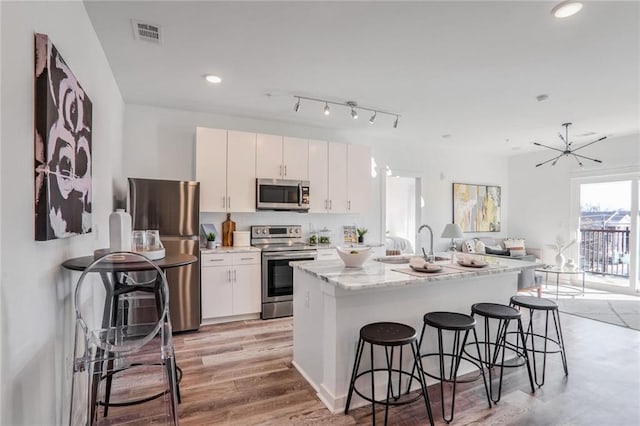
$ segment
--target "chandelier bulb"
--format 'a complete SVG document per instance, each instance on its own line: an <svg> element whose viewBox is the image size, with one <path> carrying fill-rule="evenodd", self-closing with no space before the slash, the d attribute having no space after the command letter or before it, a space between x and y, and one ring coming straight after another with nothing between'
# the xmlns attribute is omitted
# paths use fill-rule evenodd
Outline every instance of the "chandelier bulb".
<svg viewBox="0 0 640 426"><path fill-rule="evenodd" d="M393 128L396 129L398 126L399 118L397 115L396 118L393 124Z"/></svg>
<svg viewBox="0 0 640 426"><path fill-rule="evenodd" d="M325 103L325 106L323 112L324 110L324 115L329 115L330 113L330 109L328 103Z"/></svg>
<svg viewBox="0 0 640 426"><path fill-rule="evenodd" d="M297 112L300 110L300 98L298 98L297 102L294 107L294 111Z"/></svg>
<svg viewBox="0 0 640 426"><path fill-rule="evenodd" d="M375 110L373 114L370 118L369 121L370 124L373 124L375 121L377 113Z"/></svg>
<svg viewBox="0 0 640 426"><path fill-rule="evenodd" d="M351 115L354 120L358 118L358 114L356 110L352 107L351 111Z"/></svg>

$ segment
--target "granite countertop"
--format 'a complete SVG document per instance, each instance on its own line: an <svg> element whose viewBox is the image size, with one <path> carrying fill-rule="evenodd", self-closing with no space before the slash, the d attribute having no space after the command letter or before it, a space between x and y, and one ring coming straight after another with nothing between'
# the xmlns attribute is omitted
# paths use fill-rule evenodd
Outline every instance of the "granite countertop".
<svg viewBox="0 0 640 426"><path fill-rule="evenodd" d="M317 247L319 249L334 249L337 247L351 247L355 248L360 247L381 247L385 244L379 243L347 243L341 244L332 243L328 244L318 244Z"/></svg>
<svg viewBox="0 0 640 426"><path fill-rule="evenodd" d="M451 264L449 260L436 262L443 267L442 272L417 276L395 271L408 268L409 264L390 264L369 260L360 268L346 268L341 260L333 260L309 262L290 262L294 268L308 273L339 288L346 290L362 290L375 288L400 286L430 282L451 280L470 277L483 276L508 272L518 272L524 268L535 267L536 263L509 259L499 259L498 262L493 262L486 268L472 268L462 267L456 264Z"/></svg>
<svg viewBox="0 0 640 426"><path fill-rule="evenodd" d="M220 246L214 249L208 249L205 247L200 248L202 254L213 254L234 253L258 252L262 252L260 249L252 246L233 247L224 247Z"/></svg>

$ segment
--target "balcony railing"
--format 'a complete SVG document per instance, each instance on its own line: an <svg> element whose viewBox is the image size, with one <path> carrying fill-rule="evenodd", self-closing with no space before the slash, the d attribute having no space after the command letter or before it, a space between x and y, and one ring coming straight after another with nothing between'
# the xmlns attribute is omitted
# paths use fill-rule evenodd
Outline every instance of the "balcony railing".
<svg viewBox="0 0 640 426"><path fill-rule="evenodd" d="M629 277L629 245L630 233L629 229L621 230L581 229L580 248L580 266L587 272L624 277Z"/></svg>

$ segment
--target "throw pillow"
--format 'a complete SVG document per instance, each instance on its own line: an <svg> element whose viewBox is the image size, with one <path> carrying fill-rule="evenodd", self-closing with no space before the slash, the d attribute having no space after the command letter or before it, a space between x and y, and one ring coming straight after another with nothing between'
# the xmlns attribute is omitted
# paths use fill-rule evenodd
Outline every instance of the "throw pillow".
<svg viewBox="0 0 640 426"><path fill-rule="evenodd" d="M462 251L465 253L475 253L475 242L472 240L464 240L462 244Z"/></svg>
<svg viewBox="0 0 640 426"><path fill-rule="evenodd" d="M512 257L524 256L526 255L526 251L524 247L512 247L508 249Z"/></svg>
<svg viewBox="0 0 640 426"><path fill-rule="evenodd" d="M477 253L484 254L485 252L485 245L481 240L477 240L475 244L475 252Z"/></svg>
<svg viewBox="0 0 640 426"><path fill-rule="evenodd" d="M509 256L510 254L510 250L508 249L504 250L500 249L495 249L488 246L486 246L485 249L486 254L492 254L496 255Z"/></svg>
<svg viewBox="0 0 640 426"><path fill-rule="evenodd" d="M518 247L525 247L525 240L520 238L505 238L503 242L505 248Z"/></svg>

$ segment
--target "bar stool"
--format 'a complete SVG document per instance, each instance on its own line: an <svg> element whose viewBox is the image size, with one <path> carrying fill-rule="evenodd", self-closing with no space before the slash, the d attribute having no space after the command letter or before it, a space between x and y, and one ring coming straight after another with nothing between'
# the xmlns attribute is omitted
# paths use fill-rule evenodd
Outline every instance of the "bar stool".
<svg viewBox="0 0 640 426"><path fill-rule="evenodd" d="M479 315L484 317L484 337L485 341L479 342L484 348L484 358L477 359L465 350L464 353L471 358L479 361L483 363L488 367L489 373L489 390L490 398L493 403L498 403L500 399L501 395L504 367L518 367L525 364L527 368L532 394L535 390L528 355L526 350L519 351L516 345L512 345L507 342L508 328L511 321L516 321L519 335L523 342L525 341L520 312L516 309L512 307L500 304L492 303L479 303L472 305L471 316ZM494 398L492 370L495 366L500 366L500 373L497 398ZM517 362L513 364L505 364L505 354L507 350L513 351L518 357L523 359L523 362ZM499 320L495 341L491 343L490 338L491 330L489 320L492 319ZM502 356L498 365L498 357L501 350ZM491 347L495 347L492 355L491 351Z"/></svg>
<svg viewBox="0 0 640 426"><path fill-rule="evenodd" d="M408 325L392 322L378 322L365 325L361 328L345 410L345 414L348 414L353 391L367 401L371 402L373 422L375 426L375 403L385 404L385 426L387 423L389 406L403 405L415 402L423 396L430 424L434 424L420 356L418 347L416 330ZM415 398L400 402L402 377L404 375L414 377L420 381L421 391ZM386 398L383 402L375 400L375 375L376 371L386 371L388 377ZM402 350L404 345L410 345L415 363L417 364L418 372L417 376L402 369ZM360 392L356 386L357 379L366 374L370 374L371 386L371 398ZM386 368L376 368L374 361L374 349L376 345L385 348ZM358 373L359 368L366 342L370 345L370 357L371 365L370 369ZM398 368L393 368L394 351L399 345L400 353ZM392 376L394 372L398 375L398 391L396 396L393 389Z"/></svg>
<svg viewBox="0 0 640 426"><path fill-rule="evenodd" d="M427 325L436 329L438 334L438 352L422 354L421 359L438 355L439 363L439 376L430 374L425 369L424 374L440 382L440 387L442 410L442 417L448 424L453 420L457 382L465 383L477 380L478 376L468 379L460 380L456 377L462 358L478 367L483 380L488 403L491 409L491 403L489 392L482 362L467 358L463 354L469 333L472 330L478 358L482 357L475 328L476 320L469 315L451 312L431 312L424 315L423 320L423 326L418 348L422 349ZM444 389L444 382L453 383L451 402L451 413L448 419L445 412ZM454 332L454 338L450 352L445 352L443 342L443 330ZM445 357L451 358L448 377L445 373ZM460 335L464 330L464 335L461 341Z"/></svg>
<svg viewBox="0 0 640 426"><path fill-rule="evenodd" d="M567 376L568 372L564 342L561 327L558 306L556 302L548 299L529 296L512 296L509 303L513 307L529 309L529 322L525 333L524 348L531 353L532 357L535 383L540 387L544 384L546 368L546 362L547 354L552 353L560 353L565 374ZM541 311L545 312L545 330L544 335L534 332L533 317L535 311ZM543 361L541 382L539 381L536 360L536 353L543 353ZM556 340L548 336L549 315L551 311L556 335ZM535 348L535 337L543 339L544 347L542 350ZM557 346L558 350L550 350L547 345L549 341ZM531 347L527 347L527 341L531 336Z"/></svg>

